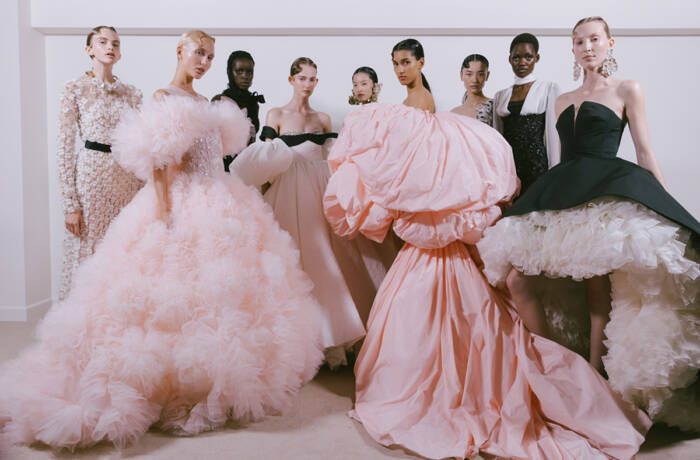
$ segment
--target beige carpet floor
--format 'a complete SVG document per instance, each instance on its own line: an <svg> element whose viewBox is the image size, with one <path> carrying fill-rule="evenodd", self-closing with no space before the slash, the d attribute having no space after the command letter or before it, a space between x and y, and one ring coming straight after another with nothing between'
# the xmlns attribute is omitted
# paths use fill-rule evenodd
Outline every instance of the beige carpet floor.
<svg viewBox="0 0 700 460"><path fill-rule="evenodd" d="M22 460L47 459L72 459L91 460L121 458L131 459L194 460L225 459L247 460L270 459L301 460L337 460L412 459L419 458L399 450L391 450L378 445L366 434L361 425L345 416L351 407L354 388L352 369L345 368L337 372L332 372L324 368L313 381L302 389L292 408L282 415L267 418L259 423L244 427L232 427L190 438L179 438L151 431L136 444L121 452L107 445L101 445L78 453L57 453L45 448L14 447L6 448L0 455L2 459ZM641 460L700 460L700 434L687 434L661 426L654 426L637 458ZM34 325L30 323L0 323L0 361L15 357L19 350L31 342Z"/></svg>

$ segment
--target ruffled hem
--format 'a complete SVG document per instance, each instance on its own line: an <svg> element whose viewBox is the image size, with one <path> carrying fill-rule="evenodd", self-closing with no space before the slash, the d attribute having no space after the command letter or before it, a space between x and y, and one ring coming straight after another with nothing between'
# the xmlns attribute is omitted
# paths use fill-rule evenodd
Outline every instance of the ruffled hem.
<svg viewBox="0 0 700 460"><path fill-rule="evenodd" d="M578 280L611 273L612 309L610 321L605 330L608 352L603 360L613 388L645 410L655 419L674 425L700 430L700 417L682 422L665 405L677 399L675 392L689 386L696 380L700 363L700 268L696 251L688 244L690 232L636 202L602 199L569 210L536 212L505 218L486 231L483 239L477 245L485 265L485 273L492 284L503 283L512 266L527 275L543 274L551 278L568 277ZM577 350L585 340L579 322L579 328L555 332L558 338L568 338ZM562 300L540 299L548 310L561 309ZM569 312L548 313L549 318L568 318ZM573 301L583 308L581 295ZM558 326L572 327L570 323Z"/></svg>
<svg viewBox="0 0 700 460"><path fill-rule="evenodd" d="M53 446L72 449L106 441L122 446L131 443L152 426L186 436L222 426L228 419L245 423L285 409L301 385L312 378L323 358L320 342L319 306L311 294L312 284L300 267L298 254L289 235L276 225L270 209L253 189L222 173L222 178L180 174L171 187L172 209L168 225L157 219L153 188L148 184L114 220L97 252L78 269L75 286L68 299L51 310L38 328L38 342L0 371L0 425L12 442L29 444L38 441Z"/></svg>

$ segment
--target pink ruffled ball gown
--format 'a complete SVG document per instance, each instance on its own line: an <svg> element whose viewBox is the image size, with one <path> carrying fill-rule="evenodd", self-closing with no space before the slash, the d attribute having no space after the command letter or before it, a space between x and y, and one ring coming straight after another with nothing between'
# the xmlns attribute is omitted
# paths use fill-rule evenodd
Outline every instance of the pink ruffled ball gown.
<svg viewBox="0 0 700 460"><path fill-rule="evenodd" d="M127 114L115 132L113 149L121 164L148 183L113 221L96 253L79 268L74 289L65 301L53 307L38 327L37 342L0 370L0 426L11 442L29 444L36 442L72 449L106 441L122 446L137 439L152 426L184 436L220 427L230 420L247 422L284 409L300 386L312 378L323 358L316 319L319 306L311 294L312 284L300 268L298 254L289 235L280 229L268 207L255 190L223 172L222 154L240 151L247 143L250 125L238 108L209 104L203 97L194 98L178 88L168 87L169 96L146 105L141 111ZM150 176L153 168L171 164L183 165L169 188L172 206L167 223L156 217L157 198Z"/></svg>
<svg viewBox="0 0 700 460"><path fill-rule="evenodd" d="M516 315L506 294L489 285L482 272L479 256L474 247L485 229L501 216L501 205L510 200L518 188L510 147L497 132L476 120L449 113L434 114L409 107L371 104L350 113L328 159L334 172L324 198L326 215L338 235L351 236L358 232L381 242L390 226L405 243L380 288L372 308L367 335L356 364L356 403L352 414L376 441L387 446L397 444L428 458L471 457L480 452L507 458L548 459L632 458L637 451L651 422L645 414L616 396L601 376L581 357L552 341L530 334Z"/></svg>

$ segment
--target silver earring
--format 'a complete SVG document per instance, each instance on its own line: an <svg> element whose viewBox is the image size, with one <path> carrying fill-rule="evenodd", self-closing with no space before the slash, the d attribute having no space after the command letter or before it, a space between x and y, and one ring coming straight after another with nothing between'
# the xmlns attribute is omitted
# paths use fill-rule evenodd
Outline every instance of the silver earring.
<svg viewBox="0 0 700 460"><path fill-rule="evenodd" d="M600 69L601 74L606 77L612 76L618 69L618 64L616 60L613 56L613 52L612 48L608 50L607 56L602 65Z"/></svg>
<svg viewBox="0 0 700 460"><path fill-rule="evenodd" d="M582 70L582 67L575 61L574 60L573 69L573 77L574 81L576 81L580 78Z"/></svg>

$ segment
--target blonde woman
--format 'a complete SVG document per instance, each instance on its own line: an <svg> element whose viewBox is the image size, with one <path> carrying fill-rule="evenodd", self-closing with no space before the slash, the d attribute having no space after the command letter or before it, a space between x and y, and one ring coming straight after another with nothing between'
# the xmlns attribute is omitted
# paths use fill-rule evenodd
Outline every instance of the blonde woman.
<svg viewBox="0 0 700 460"><path fill-rule="evenodd" d="M184 34L177 45L177 69L170 85L157 91L155 99L138 112L127 113L115 133L115 153L122 164L147 183L113 223L94 255L77 270L75 287L68 298L49 312L38 330L38 342L0 370L0 425L14 443L38 443L72 449L106 441L124 447L153 427L183 435L191 435L220 427L230 420L247 422L284 409L298 388L313 376L322 359L316 324L318 306L311 295L311 283L299 267L298 255L288 234L281 230L257 192L223 171L222 155L240 151L249 141L250 121L228 101L213 105L195 91L193 83L207 73L214 58L214 37L195 29Z"/></svg>

